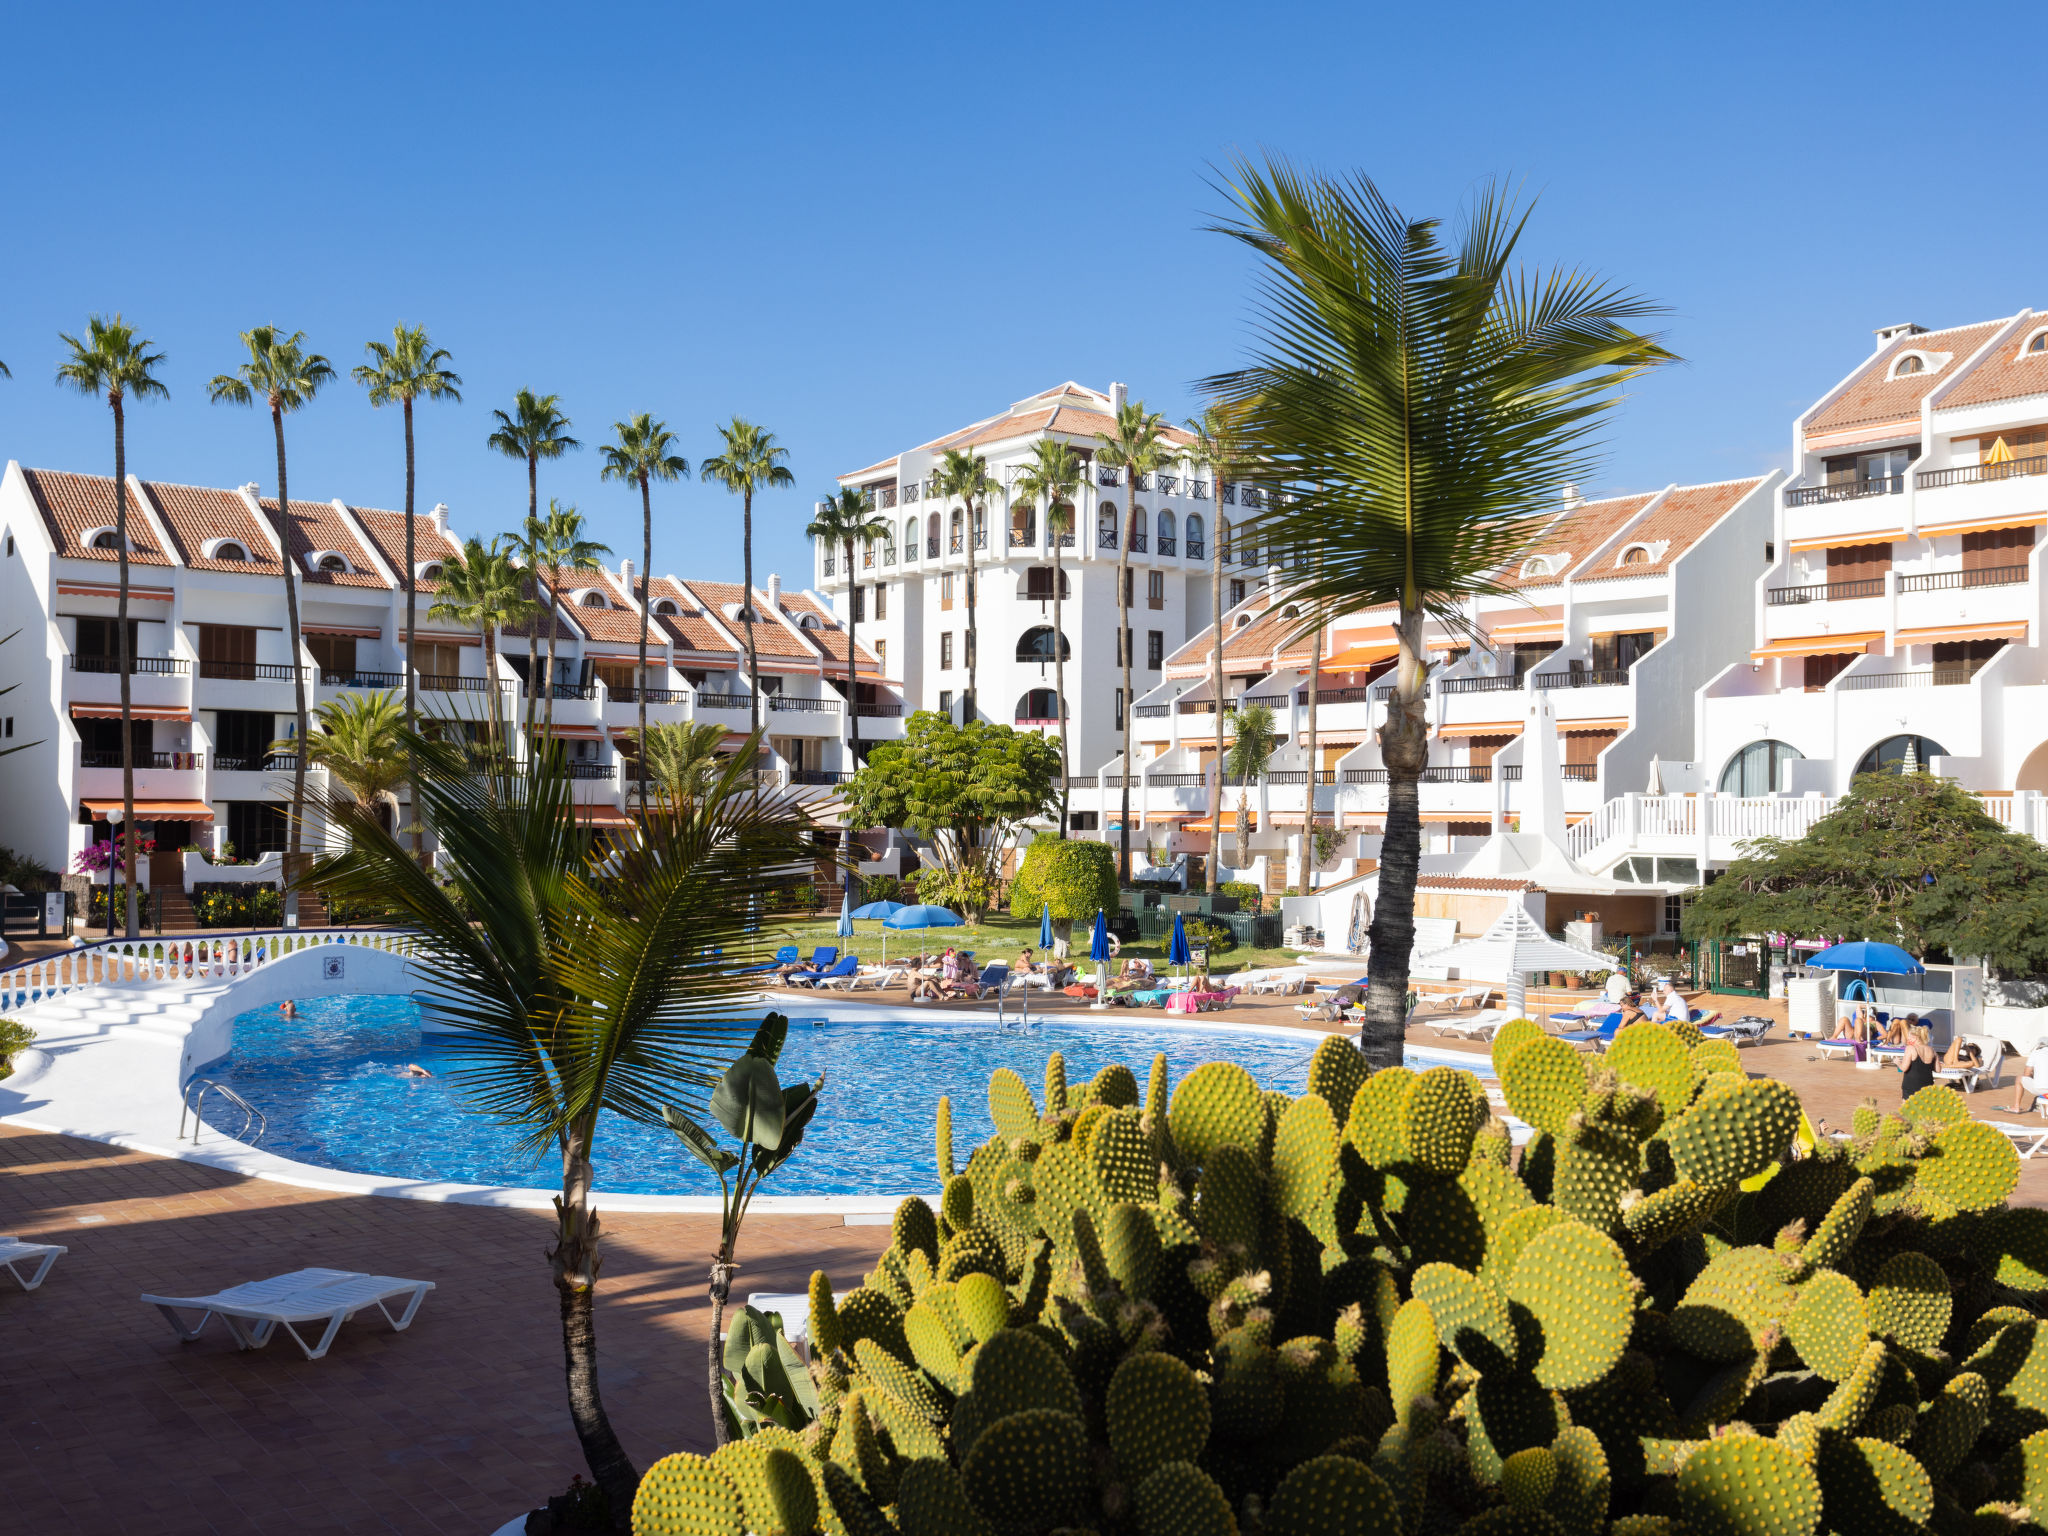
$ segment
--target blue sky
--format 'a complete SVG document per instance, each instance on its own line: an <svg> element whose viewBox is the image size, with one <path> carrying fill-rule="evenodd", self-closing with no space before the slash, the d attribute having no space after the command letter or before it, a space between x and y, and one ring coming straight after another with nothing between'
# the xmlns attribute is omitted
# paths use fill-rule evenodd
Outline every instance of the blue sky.
<svg viewBox="0 0 2048 1536"><path fill-rule="evenodd" d="M1736 476L1784 461L1792 415L1869 350L1871 327L1904 319L1941 327L2048 302L2039 271L2048 215L2020 172L2044 147L2027 50L2038 11L1967 4L1937 19L1918 7L1213 5L1058 7L123 6L25 8L13 14L0 235L0 456L104 473L112 456L106 409L52 387L59 332L118 308L167 352L172 399L131 413L130 465L150 477L224 485L274 481L267 421L205 401L204 380L238 360L237 332L266 320L297 329L345 370L398 320L426 324L466 377L465 402L420 412L420 504L445 501L464 532L510 529L524 510L523 469L484 450L490 412L522 385L560 394L588 448L543 472L542 492L578 504L619 553L638 552L638 499L599 480L596 447L618 417L648 409L673 425L693 466L734 411L769 425L790 448L799 486L757 505L756 569L808 570L801 525L833 477L1070 377L1100 387L1118 378L1176 421L1198 407L1192 381L1243 356L1251 272L1236 247L1202 227L1221 206L1209 169L1244 151L1370 174L1409 212L1451 212L1487 176L1512 176L1541 194L1530 255L1589 266L1668 304L1670 343L1688 362L1644 383L1614 423L1603 490ZM396 507L403 494L399 420L343 381L290 423L294 493ZM695 480L656 492L655 569L737 578L738 505ZM1957 56L1939 74L1913 67L1925 49Z"/></svg>

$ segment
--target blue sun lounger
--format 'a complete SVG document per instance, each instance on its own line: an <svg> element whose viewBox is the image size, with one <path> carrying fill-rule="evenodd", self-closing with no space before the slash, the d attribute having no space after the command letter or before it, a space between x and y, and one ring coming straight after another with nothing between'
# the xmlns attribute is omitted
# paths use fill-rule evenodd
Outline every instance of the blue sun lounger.
<svg viewBox="0 0 2048 1536"><path fill-rule="evenodd" d="M772 962L744 967L729 972L730 975L741 975L765 973L780 970L783 966L796 963L800 957L800 947L793 945L779 947Z"/></svg>
<svg viewBox="0 0 2048 1536"><path fill-rule="evenodd" d="M848 955L840 958L826 970L813 969L794 973L787 978L787 984L794 986L814 986L819 982L857 974L859 966L859 956Z"/></svg>
<svg viewBox="0 0 2048 1536"><path fill-rule="evenodd" d="M1596 1028L1559 1032L1553 1038L1575 1043L1593 1043L1603 1047L1612 1041L1621 1027L1622 1013L1618 1011L1600 1020ZM1553 1020L1572 1017L1552 1015Z"/></svg>

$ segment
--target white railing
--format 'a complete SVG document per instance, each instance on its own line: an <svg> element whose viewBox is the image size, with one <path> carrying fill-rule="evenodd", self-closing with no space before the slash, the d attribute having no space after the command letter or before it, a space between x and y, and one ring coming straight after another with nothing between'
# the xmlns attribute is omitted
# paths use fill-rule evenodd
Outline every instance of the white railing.
<svg viewBox="0 0 2048 1536"><path fill-rule="evenodd" d="M1627 794L1606 803L1567 830L1564 841L1567 852L1577 861L1604 864L1608 856L1593 857L1611 844L1614 857L1636 848L1669 853L1672 841L1699 844L1702 810L1705 806L1707 851L1713 857L1732 856L1740 844L1766 837L1798 839L1840 804L1839 799L1820 795L1759 796L1755 797ZM2023 808L2020 795L1985 795L1976 797L1986 813L2003 826L2048 841L2048 816L2033 808L2043 803L2031 795Z"/></svg>
<svg viewBox="0 0 2048 1536"><path fill-rule="evenodd" d="M1564 840L1567 852L1576 860L1583 860L1595 849L1620 832L1624 801L1608 800L1585 818L1567 828Z"/></svg>
<svg viewBox="0 0 2048 1536"><path fill-rule="evenodd" d="M101 940L0 972L0 1008L19 1007L94 985L137 985L229 979L247 974L280 957L323 945L350 945L402 953L412 944L409 932L388 929L274 930L132 939Z"/></svg>
<svg viewBox="0 0 2048 1536"><path fill-rule="evenodd" d="M1710 806L1708 829L1711 838L1744 841L1762 837L1796 838L1804 835L1819 819L1833 810L1837 802L1821 796L1775 797L1715 797L1706 803Z"/></svg>
<svg viewBox="0 0 2048 1536"><path fill-rule="evenodd" d="M2009 795L1979 796L1981 807L1991 818L2009 829L2014 826L2015 816L2014 797Z"/></svg>

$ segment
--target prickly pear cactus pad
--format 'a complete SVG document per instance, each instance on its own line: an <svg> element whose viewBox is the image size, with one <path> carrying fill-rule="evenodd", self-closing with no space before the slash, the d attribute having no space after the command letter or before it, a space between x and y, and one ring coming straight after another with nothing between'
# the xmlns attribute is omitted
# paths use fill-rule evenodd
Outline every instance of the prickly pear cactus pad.
<svg viewBox="0 0 2048 1536"><path fill-rule="evenodd" d="M1604 1055L1582 1055L1529 1025L1500 1031L1493 1045L1504 1097L1539 1134L1514 1148L1474 1077L1454 1067L1370 1072L1350 1041L1320 1040L1302 1094L1264 1087L1237 1065L1213 1061L1173 1084L1158 1059L1144 1077L1113 1066L1070 1086L1064 1061L1048 1063L1042 1100L1014 1073L989 1085L996 1135L956 1152L943 1110L931 1194L898 1206L883 1252L860 1283L836 1292L822 1272L809 1287L811 1421L755 1422L711 1458L667 1456L647 1471L631 1514L640 1536L1813 1536L2024 1536L2048 1500L2048 1210L2010 1206L2018 1170L2010 1143L1949 1089L1925 1090L1895 1112L1868 1105L1848 1142L1815 1140L1789 1087L1747 1075L1729 1053L1668 1025L1632 1025Z"/></svg>

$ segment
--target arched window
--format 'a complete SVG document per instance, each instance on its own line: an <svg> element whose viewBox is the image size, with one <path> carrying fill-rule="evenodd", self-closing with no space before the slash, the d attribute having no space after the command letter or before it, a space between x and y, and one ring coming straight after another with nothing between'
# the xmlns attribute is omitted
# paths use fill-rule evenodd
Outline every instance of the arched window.
<svg viewBox="0 0 2048 1536"><path fill-rule="evenodd" d="M940 552L941 528L941 516L936 510L928 514L926 522L927 536L926 558L937 558Z"/></svg>
<svg viewBox="0 0 2048 1536"><path fill-rule="evenodd" d="M1229 519L1219 519L1219 531L1220 559L1227 564L1232 560L1233 538L1233 527Z"/></svg>
<svg viewBox="0 0 2048 1536"><path fill-rule="evenodd" d="M1200 513L1189 513L1184 521L1189 555L1199 555L1204 541L1205 531L1205 521Z"/></svg>
<svg viewBox="0 0 2048 1536"><path fill-rule="evenodd" d="M1014 720L1017 725L1037 724L1041 725L1058 723L1060 715L1056 692L1049 688L1032 689L1021 697L1017 705Z"/></svg>
<svg viewBox="0 0 2048 1536"><path fill-rule="evenodd" d="M245 548L241 543L230 539L223 539L214 542L213 546L209 552L209 558L227 562L242 563L247 562L249 557Z"/></svg>
<svg viewBox="0 0 2048 1536"><path fill-rule="evenodd" d="M427 581L439 581L444 573L444 567L441 561L426 561L419 564L416 571L417 579Z"/></svg>
<svg viewBox="0 0 2048 1536"><path fill-rule="evenodd" d="M602 609L609 606L603 592L593 588L584 591L578 599L579 605L589 608Z"/></svg>
<svg viewBox="0 0 2048 1536"><path fill-rule="evenodd" d="M1158 547L1160 553L1173 553L1176 547L1177 529L1176 518L1171 510L1162 508L1156 518L1157 527Z"/></svg>
<svg viewBox="0 0 2048 1536"><path fill-rule="evenodd" d="M817 614L810 612L805 612L798 616L798 628L808 631L817 631L821 626L821 620Z"/></svg>
<svg viewBox="0 0 2048 1536"><path fill-rule="evenodd" d="M1773 739L1764 739L1748 744L1731 758L1721 774L1718 788L1721 793L1749 797L1771 794L1779 789L1781 764L1802 759L1803 754L1789 744Z"/></svg>
<svg viewBox="0 0 2048 1536"><path fill-rule="evenodd" d="M318 568L322 574L347 574L349 569L348 563L344 557L335 553L328 553L319 557Z"/></svg>
<svg viewBox="0 0 2048 1536"><path fill-rule="evenodd" d="M1538 555L1530 557L1523 562L1519 574L1522 579L1535 579L1551 576L1560 568L1561 562L1559 557Z"/></svg>
<svg viewBox="0 0 2048 1536"><path fill-rule="evenodd" d="M1118 549L1118 522L1119 508L1113 503L1105 502L1098 509L1098 547L1106 549Z"/></svg>
<svg viewBox="0 0 2048 1536"><path fill-rule="evenodd" d="M1060 502L1047 514L1046 535L1046 547L1052 547L1056 541L1060 547L1069 548L1073 547L1076 524L1076 514L1074 506L1067 502Z"/></svg>
<svg viewBox="0 0 2048 1536"><path fill-rule="evenodd" d="M1631 545L1622 552L1618 563L1623 567L1645 565L1651 562L1648 548L1642 545Z"/></svg>
<svg viewBox="0 0 2048 1536"><path fill-rule="evenodd" d="M122 545L119 534L114 529L102 529L90 534L89 547L96 550L118 551Z"/></svg>
<svg viewBox="0 0 2048 1536"><path fill-rule="evenodd" d="M917 555L918 529L917 519L912 517L905 520L903 527L903 558L907 561L915 559Z"/></svg>
<svg viewBox="0 0 2048 1536"><path fill-rule="evenodd" d="M2029 353L2041 353L2048 352L2048 330L2038 331L2030 337L2024 350Z"/></svg>
<svg viewBox="0 0 2048 1536"><path fill-rule="evenodd" d="M1924 359L1916 354L1908 354L1899 360L1893 371L1893 378L1924 372L1926 365Z"/></svg>
<svg viewBox="0 0 2048 1536"><path fill-rule="evenodd" d="M1887 738L1874 746L1859 760L1855 771L1858 775L1875 772L1899 774L1907 771L1909 764L1914 771L1927 771L1932 757L1948 755L1945 747L1933 739L1913 734L1902 734Z"/></svg>
<svg viewBox="0 0 2048 1536"><path fill-rule="evenodd" d="M1050 626L1037 626L1025 631L1018 641L1015 659L1021 663L1051 664L1054 660L1055 631ZM1059 655L1057 659L1071 660L1071 646L1064 636L1058 636Z"/></svg>
<svg viewBox="0 0 2048 1536"><path fill-rule="evenodd" d="M1036 545L1037 511L1035 502L1022 501L1012 504L1010 518L1009 545L1016 548L1031 548Z"/></svg>
<svg viewBox="0 0 2048 1536"><path fill-rule="evenodd" d="M949 521L949 531L956 544L962 535L964 514L962 508L956 507L951 510Z"/></svg>
<svg viewBox="0 0 2048 1536"><path fill-rule="evenodd" d="M675 616L679 615L679 607L673 599L661 598L655 601L652 606L652 612L657 615Z"/></svg>
<svg viewBox="0 0 2048 1536"><path fill-rule="evenodd" d="M1234 627L1239 629L1243 628L1251 623L1253 616L1248 613L1241 613L1236 618Z"/></svg>

